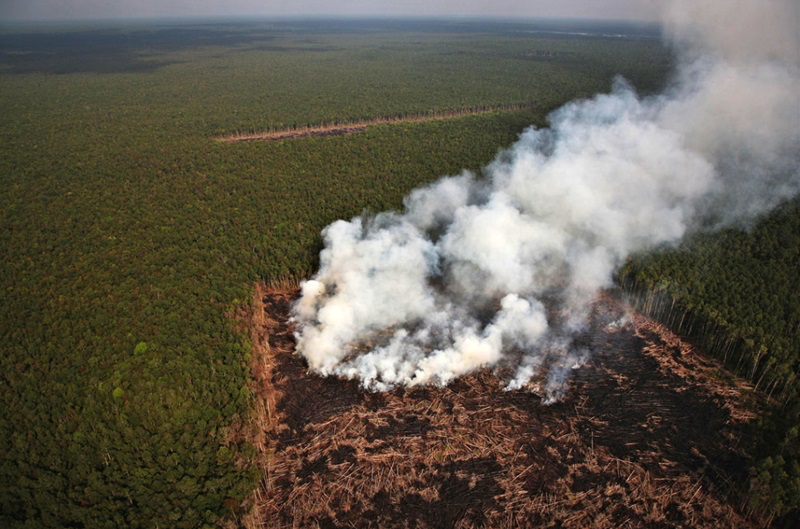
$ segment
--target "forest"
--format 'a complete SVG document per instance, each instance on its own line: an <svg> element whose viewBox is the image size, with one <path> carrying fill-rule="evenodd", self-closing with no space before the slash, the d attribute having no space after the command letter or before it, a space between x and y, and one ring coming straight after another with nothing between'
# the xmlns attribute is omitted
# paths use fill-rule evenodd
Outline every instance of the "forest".
<svg viewBox="0 0 800 529"><path fill-rule="evenodd" d="M643 94L663 87L673 64L672 52L648 28L612 28L629 33L627 38L605 36L607 28L578 28L581 35L558 34L529 22L267 22L134 25L115 27L5 27L0 30L0 291L0 448L0 524L4 527L214 527L238 523L260 478L246 430L251 427L250 343L235 315L249 306L255 282L308 277L317 267L321 229L332 221L368 211L398 209L408 191L439 176L480 169L530 125L545 126L547 113L568 101L608 90L615 75L623 75ZM691 336L755 382L775 402L775 412L761 421L762 455L754 472L759 508L785 514L797 507L798 491L798 320L798 206L792 202L751 230L696 237L682 247L635 259L621 273L620 282L643 309ZM422 122L384 123L354 135L227 143L215 139L230 134L372 120L387 116L436 114L466 108L510 109Z"/></svg>
<svg viewBox="0 0 800 529"><path fill-rule="evenodd" d="M468 168L479 169L530 124L543 124L547 112L568 100L609 88L612 76L621 72L646 90L660 85L671 59L668 51L653 39L547 38L510 27L454 26L450 24L303 24L291 23L124 26L119 28L5 28L0 38L1 229L0 318L3 339L0 435L0 523L6 527L211 527L238 517L257 479L245 434L250 413L248 339L230 315L248 303L255 280L307 276L315 268L322 227L338 218L399 207L403 196L421 183ZM527 109L428 122L379 125L357 135L276 142L218 143L216 136L243 130L260 130L470 107L525 104ZM528 53L544 49L562 53L539 58Z"/></svg>

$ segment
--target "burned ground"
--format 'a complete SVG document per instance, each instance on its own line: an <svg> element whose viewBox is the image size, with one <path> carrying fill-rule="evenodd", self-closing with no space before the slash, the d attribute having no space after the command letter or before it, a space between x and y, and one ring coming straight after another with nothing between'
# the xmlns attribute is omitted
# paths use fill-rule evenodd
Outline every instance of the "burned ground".
<svg viewBox="0 0 800 529"><path fill-rule="evenodd" d="M260 447L264 474L248 527L406 527L410 528L533 527L595 528L756 527L757 523L742 518L737 508L741 500L730 484L744 482L748 459L742 434L757 404L747 386L724 373L662 327L640 316L626 317L623 307L609 296L602 296L593 309L591 329L578 339L593 351L587 365L574 371L568 392L560 401L547 406L533 388L503 392L502 381L487 369L459 379L444 388L425 387L370 394L353 382L309 374L301 356L294 354L294 339L287 321L294 292L259 289L260 312L253 319L255 382L262 412Z"/></svg>

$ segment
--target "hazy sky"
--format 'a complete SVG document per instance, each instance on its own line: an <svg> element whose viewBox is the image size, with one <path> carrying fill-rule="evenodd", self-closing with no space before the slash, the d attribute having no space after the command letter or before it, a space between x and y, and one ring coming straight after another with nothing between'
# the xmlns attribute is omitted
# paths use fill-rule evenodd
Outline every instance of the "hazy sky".
<svg viewBox="0 0 800 529"><path fill-rule="evenodd" d="M250 15L273 16L301 15L424 16L563 17L601 18L612 19L647 20L656 19L659 0L288 0L21 0L0 0L0 20L37 19L72 19L181 16L190 17L220 15L237 16Z"/></svg>

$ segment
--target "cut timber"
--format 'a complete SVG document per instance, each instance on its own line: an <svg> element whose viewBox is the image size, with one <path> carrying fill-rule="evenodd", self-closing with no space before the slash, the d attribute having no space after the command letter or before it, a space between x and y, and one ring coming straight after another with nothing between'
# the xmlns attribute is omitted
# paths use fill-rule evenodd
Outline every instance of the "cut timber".
<svg viewBox="0 0 800 529"><path fill-rule="evenodd" d="M294 353L294 337L287 321L294 292L265 290L259 294L265 316L256 315L267 343L254 353L270 357L255 375L257 397L275 405L265 427L269 455L246 527L376 527L465 528L558 527L588 529L630 527L756 528L760 523L745 518L738 509L739 500L728 483L745 482L749 456L741 449L743 425L753 416L744 411L748 387L735 382L728 391L718 380L685 359L678 374L658 356L675 354L674 336L660 335L660 328L640 316L626 317L624 308L609 296L601 296L593 307L590 329L576 341L594 352L587 366L575 371L569 391L560 402L547 406L532 391L503 391L503 382L487 369L461 378L446 387L424 387L379 393L364 392L356 382L310 374L302 357ZM689 349L679 351L684 357L695 354Z"/></svg>

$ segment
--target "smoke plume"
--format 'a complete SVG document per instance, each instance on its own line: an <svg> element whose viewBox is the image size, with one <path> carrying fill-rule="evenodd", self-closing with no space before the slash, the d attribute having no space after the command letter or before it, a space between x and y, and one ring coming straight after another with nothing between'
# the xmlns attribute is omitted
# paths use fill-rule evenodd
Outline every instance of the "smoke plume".
<svg viewBox="0 0 800 529"><path fill-rule="evenodd" d="M549 116L549 129L530 128L481 173L447 177L406 197L404 211L333 223L325 229L319 273L304 284L293 315L298 324L297 349L316 373L354 378L373 391L429 383L443 384L479 368L493 367L506 374L508 389L520 388L535 380L549 399L558 398L570 370L583 362L589 352L577 349L571 338L585 326L589 303L598 290L611 286L614 271L633 253L678 240L699 221L721 224L751 219L798 192L800 140L799 56L800 4L789 0L672 1L665 11L664 26L681 60L673 83L660 95L641 99L623 80L617 80L611 93L569 104Z"/></svg>

